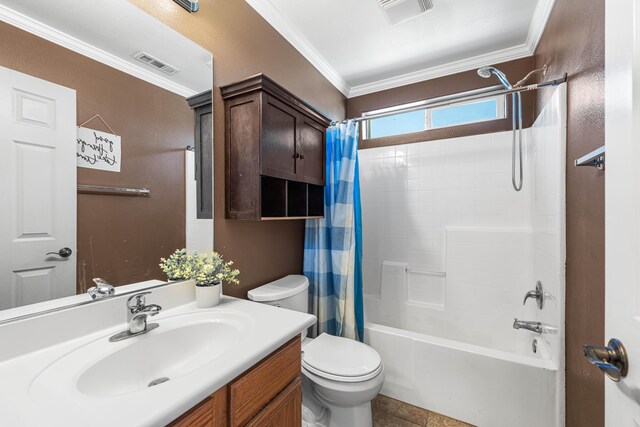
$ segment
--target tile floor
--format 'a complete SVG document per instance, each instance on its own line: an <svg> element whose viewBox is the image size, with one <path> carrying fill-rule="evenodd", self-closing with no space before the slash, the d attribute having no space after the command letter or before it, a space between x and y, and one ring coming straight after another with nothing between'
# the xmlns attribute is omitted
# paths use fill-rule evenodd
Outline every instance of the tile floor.
<svg viewBox="0 0 640 427"><path fill-rule="evenodd" d="M383 395L378 395L372 402L373 427L474 427L469 424L429 411Z"/></svg>

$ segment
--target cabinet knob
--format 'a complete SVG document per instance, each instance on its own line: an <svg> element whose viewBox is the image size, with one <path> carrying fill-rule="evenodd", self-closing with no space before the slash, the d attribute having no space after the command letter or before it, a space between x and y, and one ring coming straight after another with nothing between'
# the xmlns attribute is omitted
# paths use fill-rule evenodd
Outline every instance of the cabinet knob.
<svg viewBox="0 0 640 427"><path fill-rule="evenodd" d="M302 154L300 154L299 157L300 159L304 159L304 155Z"/></svg>
<svg viewBox="0 0 640 427"><path fill-rule="evenodd" d="M301 158L301 155L299 153L295 153L293 157L295 159Z"/></svg>

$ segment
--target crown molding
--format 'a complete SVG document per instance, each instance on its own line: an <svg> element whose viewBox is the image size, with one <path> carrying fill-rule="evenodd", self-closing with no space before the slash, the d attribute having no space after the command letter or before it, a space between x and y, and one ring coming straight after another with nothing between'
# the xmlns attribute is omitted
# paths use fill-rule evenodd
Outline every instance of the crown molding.
<svg viewBox="0 0 640 427"><path fill-rule="evenodd" d="M349 97L350 88L348 84L320 53L298 32L291 26L277 9L270 1L260 0L244 0L264 19L300 53L335 87L346 96Z"/></svg>
<svg viewBox="0 0 640 427"><path fill-rule="evenodd" d="M197 94L196 92L184 86L162 77L148 70L144 69L105 51L67 34L7 7L0 4L0 20L25 31L87 57L152 84L177 94L186 98Z"/></svg>
<svg viewBox="0 0 640 427"><path fill-rule="evenodd" d="M496 64L531 56L529 49L524 44L519 46L513 47L490 53L447 63L442 65L419 70L401 75L351 87L349 98L368 94L428 80L475 69L479 68L488 64Z"/></svg>
<svg viewBox="0 0 640 427"><path fill-rule="evenodd" d="M341 92L349 98L402 86L452 74L467 71L484 66L518 59L530 56L534 54L554 5L555 0L540 0L535 10L525 43L520 45L469 58L419 70L413 72L360 85L349 86L346 82L319 52L298 32L286 21L270 0L244 0L256 11L293 46L326 78Z"/></svg>
<svg viewBox="0 0 640 427"><path fill-rule="evenodd" d="M534 13L527 38L525 43L533 56L541 38L555 3L555 0L540 0Z"/></svg>

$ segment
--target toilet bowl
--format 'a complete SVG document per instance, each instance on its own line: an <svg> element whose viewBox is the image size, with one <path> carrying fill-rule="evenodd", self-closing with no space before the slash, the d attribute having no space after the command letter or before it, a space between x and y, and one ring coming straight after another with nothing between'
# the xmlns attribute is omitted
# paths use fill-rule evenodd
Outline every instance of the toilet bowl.
<svg viewBox="0 0 640 427"><path fill-rule="evenodd" d="M384 367L379 354L372 348L364 343L323 333L314 339L304 338L302 346L301 369L308 386L303 388L304 414L315 421L304 424L309 426L348 427L368 427L372 426L371 411L371 401L379 393L385 378ZM251 300L297 311L307 312L308 302L307 290L309 285L308 278L300 275L291 275L252 290L247 294Z"/></svg>
<svg viewBox="0 0 640 427"><path fill-rule="evenodd" d="M372 425L371 414L371 401L377 396L384 382L384 368L378 353L372 348L362 343L349 339L322 334L315 339L310 341L303 345L302 368L303 374L310 382L314 397L325 407L329 409L329 427L361 426L366 427Z"/></svg>

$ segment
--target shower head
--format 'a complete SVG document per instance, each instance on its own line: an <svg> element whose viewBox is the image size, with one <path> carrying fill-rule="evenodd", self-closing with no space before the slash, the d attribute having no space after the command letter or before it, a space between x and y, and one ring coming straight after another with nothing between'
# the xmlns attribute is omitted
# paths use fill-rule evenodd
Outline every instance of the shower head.
<svg viewBox="0 0 640 427"><path fill-rule="evenodd" d="M492 74L491 70L489 69L492 67L482 67L477 70L477 74L481 77L486 78L490 78Z"/></svg>
<svg viewBox="0 0 640 427"><path fill-rule="evenodd" d="M477 70L478 76L485 78L490 78L493 73L507 89L511 89L512 87L507 78L505 74L496 68L494 67L488 66L486 67L482 67Z"/></svg>
<svg viewBox="0 0 640 427"><path fill-rule="evenodd" d="M512 146L512 183L515 190L518 191L522 190L523 180L522 127L522 106L520 93L511 93L512 103L512 127L513 131ZM482 67L477 70L478 75L483 78L490 78L492 74L496 76L505 88L509 90L514 88L509 82L504 73L496 68L491 66ZM519 148L519 171L520 179L518 183L516 177L516 141L518 142Z"/></svg>

